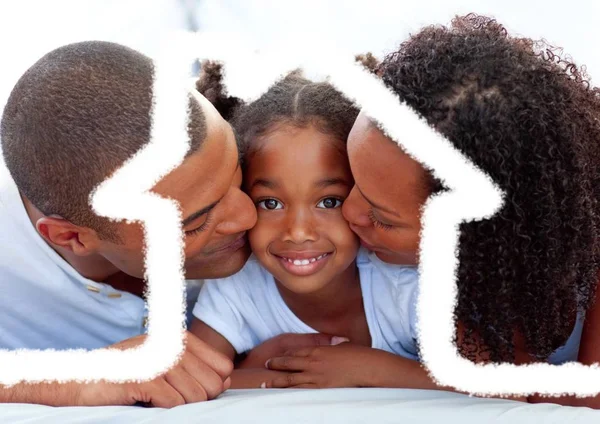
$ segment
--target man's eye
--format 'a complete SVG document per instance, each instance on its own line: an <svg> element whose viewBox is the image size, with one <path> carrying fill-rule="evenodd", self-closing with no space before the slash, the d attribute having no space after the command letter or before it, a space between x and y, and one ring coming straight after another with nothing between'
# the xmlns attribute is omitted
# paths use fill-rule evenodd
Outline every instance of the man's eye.
<svg viewBox="0 0 600 424"><path fill-rule="evenodd" d="M319 208L323 208L328 209L339 208L342 204L342 200L341 200L337 198L330 197L324 199L317 204L318 209Z"/></svg>
<svg viewBox="0 0 600 424"><path fill-rule="evenodd" d="M261 208L267 210L273 210L282 209L283 205L278 201L274 199L266 199L258 202L257 205Z"/></svg>
<svg viewBox="0 0 600 424"><path fill-rule="evenodd" d="M198 234L204 231L211 223L211 213L209 212L206 217L205 222L195 229L184 232L186 236L193 236Z"/></svg>

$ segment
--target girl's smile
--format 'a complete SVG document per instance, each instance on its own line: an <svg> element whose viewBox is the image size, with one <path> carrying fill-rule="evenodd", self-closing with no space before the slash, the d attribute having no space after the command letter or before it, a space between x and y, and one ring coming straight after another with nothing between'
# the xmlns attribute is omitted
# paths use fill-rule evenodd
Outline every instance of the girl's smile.
<svg viewBox="0 0 600 424"><path fill-rule="evenodd" d="M298 276L308 276L319 272L327 263L327 262L331 257L332 252L319 253L317 252L307 252L284 252L278 255L273 255L278 258L283 268L291 274Z"/></svg>

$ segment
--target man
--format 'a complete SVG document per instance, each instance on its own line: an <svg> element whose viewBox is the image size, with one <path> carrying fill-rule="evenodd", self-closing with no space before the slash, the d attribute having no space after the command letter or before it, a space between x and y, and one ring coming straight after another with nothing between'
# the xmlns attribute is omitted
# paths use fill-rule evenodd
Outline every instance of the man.
<svg viewBox="0 0 600 424"><path fill-rule="evenodd" d="M98 348L110 345L125 349L142 343L145 324L143 230L142 225L111 221L94 215L89 203L90 192L149 141L151 120L153 65L150 59L127 47L105 42L85 42L64 46L45 55L21 77L12 92L3 113L0 133L5 164L0 164L0 347L6 349L41 349ZM249 256L244 233L255 224L256 212L251 200L240 190L241 178L236 141L230 127L201 95L194 93L190 96L190 150L183 163L155 186L154 193L179 201L185 234L185 269L187 279L224 277L238 271ZM182 360L166 374L150 382L138 384L113 384L104 382L92 384L20 384L0 389L0 402L23 402L53 405L102 405L146 402L156 406L170 406L214 398L228 387L232 363L187 332L186 351Z"/></svg>

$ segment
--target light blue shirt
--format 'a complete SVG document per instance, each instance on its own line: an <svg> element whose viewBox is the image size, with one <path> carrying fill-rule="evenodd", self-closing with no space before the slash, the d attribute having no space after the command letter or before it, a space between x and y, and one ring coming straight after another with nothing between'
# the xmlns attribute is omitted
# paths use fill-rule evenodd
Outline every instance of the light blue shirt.
<svg viewBox="0 0 600 424"><path fill-rule="evenodd" d="M4 164L0 158L0 349L45 349L49 348L60 349L82 348L89 349L104 347L145 332L145 324L147 312L144 300L130 293L117 290L106 284L98 283L82 277L45 242L37 232L27 214L15 185ZM193 303L199 290L198 286L190 286L190 298Z"/></svg>
<svg viewBox="0 0 600 424"><path fill-rule="evenodd" d="M272 275L252 256L241 271L233 276L217 280L206 280L193 311L194 315L227 339L238 353L246 352L265 341L283 333L313 333L318 332L299 319L287 305L281 296ZM413 359L418 359L415 322L416 316L416 299L418 284L418 275L415 268L391 265L383 263L373 254L361 249L356 261L360 279L365 315L372 341L372 347Z"/></svg>

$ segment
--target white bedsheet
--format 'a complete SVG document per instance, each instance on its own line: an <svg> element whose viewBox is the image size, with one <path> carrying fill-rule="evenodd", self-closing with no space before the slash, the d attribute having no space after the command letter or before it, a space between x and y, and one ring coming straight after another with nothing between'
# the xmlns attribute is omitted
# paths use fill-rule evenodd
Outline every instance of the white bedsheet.
<svg viewBox="0 0 600 424"><path fill-rule="evenodd" d="M547 404L531 405L507 400L474 398L454 393L420 390L382 389L332 389L328 390L230 390L214 401L187 405L171 409L132 407L55 408L37 405L9 404L0 406L0 423L75 423L79 422L142 423L166 422L171 423L200 422L204 424L246 423L269 424L316 423L340 424L353 423L402 423L413 424L422 423L467 424L508 423L512 424L527 423L600 423L600 412L585 408L573 408Z"/></svg>

